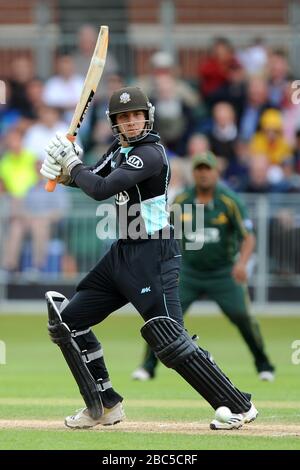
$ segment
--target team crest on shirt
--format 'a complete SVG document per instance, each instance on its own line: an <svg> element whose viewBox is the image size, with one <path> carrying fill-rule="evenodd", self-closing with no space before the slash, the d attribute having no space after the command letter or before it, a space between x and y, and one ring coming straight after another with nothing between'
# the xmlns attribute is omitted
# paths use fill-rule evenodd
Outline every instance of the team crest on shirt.
<svg viewBox="0 0 300 470"><path fill-rule="evenodd" d="M211 220L212 224L216 224L221 225L228 223L228 217L223 213L219 213L217 217Z"/></svg>
<svg viewBox="0 0 300 470"><path fill-rule="evenodd" d="M139 169L143 167L143 163L142 159L138 156L134 155L131 155L127 158L126 163L133 167L137 169Z"/></svg>
<svg viewBox="0 0 300 470"><path fill-rule="evenodd" d="M120 95L120 103L124 104L129 103L127 102L131 101L131 99L130 94L126 92L125 92Z"/></svg>
<svg viewBox="0 0 300 470"><path fill-rule="evenodd" d="M122 205L126 204L129 200L130 199L128 193L126 191L122 191L115 195L115 201L117 205Z"/></svg>

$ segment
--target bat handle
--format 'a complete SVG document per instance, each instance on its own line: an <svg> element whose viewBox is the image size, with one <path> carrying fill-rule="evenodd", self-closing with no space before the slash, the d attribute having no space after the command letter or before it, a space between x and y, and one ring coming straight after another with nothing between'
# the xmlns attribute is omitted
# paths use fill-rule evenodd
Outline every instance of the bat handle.
<svg viewBox="0 0 300 470"><path fill-rule="evenodd" d="M55 190L57 183L57 179L53 180L48 180L45 186L45 190L48 192L53 192ZM71 135L72 134L67 134L66 136L69 141L74 142L75 140L75 136Z"/></svg>

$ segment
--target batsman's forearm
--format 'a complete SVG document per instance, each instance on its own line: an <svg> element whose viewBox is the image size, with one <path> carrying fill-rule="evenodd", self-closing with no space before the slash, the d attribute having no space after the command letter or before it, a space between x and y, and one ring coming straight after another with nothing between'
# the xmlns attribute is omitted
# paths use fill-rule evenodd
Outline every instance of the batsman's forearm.
<svg viewBox="0 0 300 470"><path fill-rule="evenodd" d="M115 195L120 192L131 188L137 184L153 175L158 170L152 165L144 165L144 167L139 169L135 169L131 167L127 168L127 169L120 167L116 169L107 176L103 177L98 174L94 174L91 169L81 164L74 167L71 171L71 176L76 185L82 189L89 196L98 201L107 199Z"/></svg>
<svg viewBox="0 0 300 470"><path fill-rule="evenodd" d="M71 176L76 185L84 191L87 195L96 200L99 201L105 200L130 187L135 184L134 179L130 177L130 175L121 175L120 172L116 171L108 177L102 177L91 172L89 168L82 165L77 165L71 172Z"/></svg>
<svg viewBox="0 0 300 470"><path fill-rule="evenodd" d="M96 200L103 200L107 198L103 191L99 190L99 186L101 189L101 180L105 180L101 176L93 174L89 169L83 165L78 165L71 170L71 175L72 179L76 186L83 190L87 195Z"/></svg>
<svg viewBox="0 0 300 470"><path fill-rule="evenodd" d="M245 237L241 244L240 250L239 261L245 264L247 263L254 250L256 242L255 237L253 234L249 233Z"/></svg>

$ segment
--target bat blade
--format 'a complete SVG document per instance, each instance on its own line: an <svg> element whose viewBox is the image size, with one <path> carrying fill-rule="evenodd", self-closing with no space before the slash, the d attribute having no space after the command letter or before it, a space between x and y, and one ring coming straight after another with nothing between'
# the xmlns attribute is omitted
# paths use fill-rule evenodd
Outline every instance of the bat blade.
<svg viewBox="0 0 300 470"><path fill-rule="evenodd" d="M93 98L102 75L105 64L108 46L108 41L109 31L108 26L101 26L94 51L83 86L80 98L76 106L68 132L67 137L70 141L74 141L89 106ZM48 180L45 189L49 192L54 192L57 182L56 180Z"/></svg>

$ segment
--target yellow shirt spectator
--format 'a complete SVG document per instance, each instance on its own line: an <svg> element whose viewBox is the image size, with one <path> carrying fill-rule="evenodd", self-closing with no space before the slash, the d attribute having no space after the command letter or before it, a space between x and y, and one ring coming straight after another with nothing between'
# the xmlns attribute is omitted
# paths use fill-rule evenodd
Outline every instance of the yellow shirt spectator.
<svg viewBox="0 0 300 470"><path fill-rule="evenodd" d="M18 154L8 151L0 158L0 179L2 180L6 190L11 196L18 198L24 197L30 188L36 184L39 180L36 169L36 156L29 151L25 150L20 150L22 151Z"/></svg>
<svg viewBox="0 0 300 470"><path fill-rule="evenodd" d="M250 150L252 155L259 155L263 154L266 155L270 163L280 165L284 160L289 159L292 151L290 147L286 140L280 135L277 139L272 142L270 142L263 132L257 132L251 141L250 146Z"/></svg>
<svg viewBox="0 0 300 470"><path fill-rule="evenodd" d="M270 164L280 165L282 162L290 157L292 150L287 141L283 136L283 126L281 112L275 109L267 109L262 115L260 123L261 125L261 131L256 133L250 142L250 151L253 156L265 154L268 159Z"/></svg>

